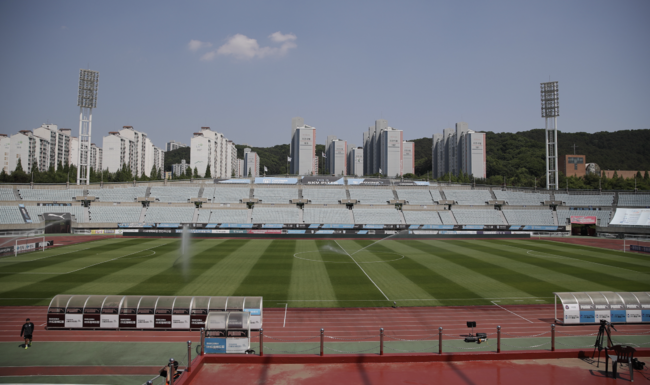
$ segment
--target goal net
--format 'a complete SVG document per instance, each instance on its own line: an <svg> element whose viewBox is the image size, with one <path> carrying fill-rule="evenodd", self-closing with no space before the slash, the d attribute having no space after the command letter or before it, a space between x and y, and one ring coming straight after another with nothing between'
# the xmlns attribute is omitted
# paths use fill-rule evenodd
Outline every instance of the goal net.
<svg viewBox="0 0 650 385"><path fill-rule="evenodd" d="M20 253L40 250L45 251L45 248L52 245L53 241L47 242L46 243L45 236L40 237L24 238L15 239L14 252L16 257Z"/></svg>
<svg viewBox="0 0 650 385"><path fill-rule="evenodd" d="M650 253L650 237L647 235L637 235L639 236L631 235L625 235L623 242L623 248L624 252L630 251Z"/></svg>

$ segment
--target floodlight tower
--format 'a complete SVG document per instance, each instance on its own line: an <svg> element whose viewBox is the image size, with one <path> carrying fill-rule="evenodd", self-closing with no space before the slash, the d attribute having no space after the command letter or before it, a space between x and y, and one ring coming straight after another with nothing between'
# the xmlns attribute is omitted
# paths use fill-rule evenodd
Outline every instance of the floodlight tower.
<svg viewBox="0 0 650 385"><path fill-rule="evenodd" d="M542 117L545 118L546 157L546 186L547 190L557 190L559 185L558 160L557 133L557 119L559 112L558 81L550 82L541 83L541 109Z"/></svg>
<svg viewBox="0 0 650 385"><path fill-rule="evenodd" d="M90 177L90 153L91 139L92 117L92 109L96 107L99 72L95 71L81 69L79 77L78 105L80 108L80 117L77 166L77 185L84 184L88 185Z"/></svg>

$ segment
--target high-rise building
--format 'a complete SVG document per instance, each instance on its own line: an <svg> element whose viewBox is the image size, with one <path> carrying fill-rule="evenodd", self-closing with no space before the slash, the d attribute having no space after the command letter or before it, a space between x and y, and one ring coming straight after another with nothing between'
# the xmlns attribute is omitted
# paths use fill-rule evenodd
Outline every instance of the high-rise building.
<svg viewBox="0 0 650 385"><path fill-rule="evenodd" d="M415 158L414 153L415 155L415 143L411 142L403 141L402 146L402 153L403 151L402 160L402 170L403 174L410 174L408 173L414 174L415 172L414 168Z"/></svg>
<svg viewBox="0 0 650 385"><path fill-rule="evenodd" d="M244 148L244 177L260 177L260 162L258 154L256 152L252 152L250 148Z"/></svg>
<svg viewBox="0 0 650 385"><path fill-rule="evenodd" d="M58 129L57 125L51 124L43 124L42 126L33 130L34 135L35 135L50 142L49 156L50 155L49 165L53 165L56 169L60 162L63 167L68 161L70 153L70 129Z"/></svg>
<svg viewBox="0 0 650 385"><path fill-rule="evenodd" d="M164 152L159 148L153 145L147 134L134 130L132 126L123 126L122 130L109 132L109 135L103 138L102 159L101 164L97 164L112 173L118 171L125 163L135 177L142 175L151 176L151 172L154 165L161 174L164 163Z"/></svg>
<svg viewBox="0 0 650 385"><path fill-rule="evenodd" d="M9 157L9 170L15 171L19 158L21 163L22 167L25 172L30 173L34 164L36 164L39 171L43 172L48 171L50 159L50 144L49 140L43 139L33 134L32 130L22 130L18 133L11 136L11 149Z"/></svg>
<svg viewBox="0 0 650 385"><path fill-rule="evenodd" d="M10 137L6 134L0 134L0 146L1 168L5 173L9 173L14 171L9 169L9 164L11 152L11 141Z"/></svg>
<svg viewBox="0 0 650 385"><path fill-rule="evenodd" d="M230 178L232 171L232 152L236 150L233 143L230 141L221 133L213 131L208 127L201 127L201 131L194 134L191 140L191 145L190 166L197 169L198 173L201 177L205 176L208 165L210 166L211 174L212 178L220 178L225 179Z"/></svg>
<svg viewBox="0 0 650 385"><path fill-rule="evenodd" d="M486 160L485 133L477 132L469 129L467 123L463 122L456 123L456 129L447 128L443 130L443 134L434 134L432 148L432 162L433 178L439 178L448 173L457 176L462 172L468 175L472 175L477 178L486 178Z"/></svg>
<svg viewBox="0 0 650 385"><path fill-rule="evenodd" d="M304 124L304 118L296 117L292 119L292 135L290 147L290 159L291 157L290 169L292 174L303 175L315 175L318 171L318 159L315 154L316 128Z"/></svg>
<svg viewBox="0 0 650 385"><path fill-rule="evenodd" d="M103 170L102 166L103 156L103 152L102 148L98 147L97 147L95 143L91 143L90 153L90 157L91 157L89 165L93 170L97 172Z"/></svg>
<svg viewBox="0 0 650 385"><path fill-rule="evenodd" d="M343 140L338 139L334 136L328 136L328 139L326 149L326 168L331 175L347 175L348 169L347 165L348 161L347 156L348 158L347 142Z"/></svg>
<svg viewBox="0 0 650 385"><path fill-rule="evenodd" d="M351 144L348 150L348 175L355 176L364 176L364 154L363 147L357 147Z"/></svg>
<svg viewBox="0 0 650 385"><path fill-rule="evenodd" d="M364 175L371 175L379 173L392 177L396 176L400 176L404 174L403 167L403 131L390 127L385 119L380 119L375 122L375 127L369 127L368 132L363 134L363 149Z"/></svg>
<svg viewBox="0 0 650 385"><path fill-rule="evenodd" d="M188 145L183 143L172 140L172 141L166 143L166 151L170 151L175 150L179 148L188 147Z"/></svg>

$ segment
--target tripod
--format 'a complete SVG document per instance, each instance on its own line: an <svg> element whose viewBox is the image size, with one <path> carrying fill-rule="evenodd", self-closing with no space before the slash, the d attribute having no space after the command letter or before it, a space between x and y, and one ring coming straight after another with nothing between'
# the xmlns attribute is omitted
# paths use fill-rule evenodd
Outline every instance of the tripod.
<svg viewBox="0 0 650 385"><path fill-rule="evenodd" d="M598 349L598 360L597 367L599 367L600 352L605 348L608 348L613 346L611 339L611 334L610 327L616 331L617 331L613 325L605 320L601 320L599 329L594 347L594 350L592 354L592 358L594 357L596 349ZM606 334L607 338L607 346L603 348L603 340Z"/></svg>

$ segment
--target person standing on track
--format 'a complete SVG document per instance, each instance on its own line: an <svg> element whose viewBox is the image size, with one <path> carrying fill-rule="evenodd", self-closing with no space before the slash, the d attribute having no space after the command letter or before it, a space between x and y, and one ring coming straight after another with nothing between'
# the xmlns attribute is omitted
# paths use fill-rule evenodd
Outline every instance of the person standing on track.
<svg viewBox="0 0 650 385"><path fill-rule="evenodd" d="M26 349L31 346L32 337L34 329L34 325L30 320L28 317L25 324L22 327L22 329L20 335L21 337L24 336L25 342L25 349Z"/></svg>

